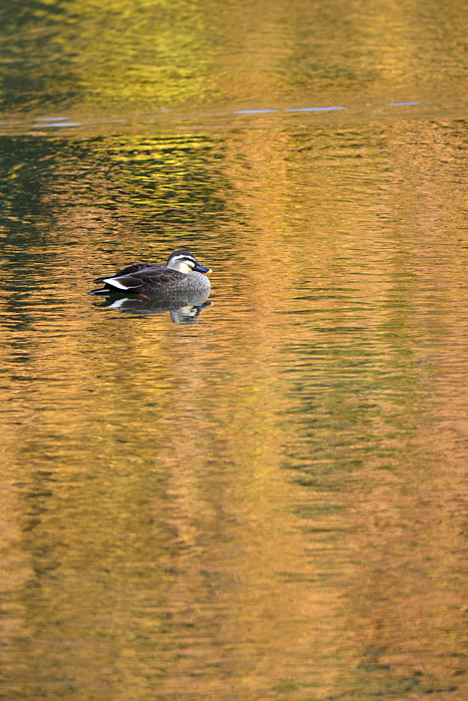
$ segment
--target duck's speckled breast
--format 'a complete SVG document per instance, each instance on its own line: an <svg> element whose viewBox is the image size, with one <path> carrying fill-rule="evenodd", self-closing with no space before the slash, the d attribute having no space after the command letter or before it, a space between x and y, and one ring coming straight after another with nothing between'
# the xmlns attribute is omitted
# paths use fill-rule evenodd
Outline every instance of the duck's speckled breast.
<svg viewBox="0 0 468 701"><path fill-rule="evenodd" d="M209 278L204 274L195 271L187 275L189 287L188 289L209 291L211 287Z"/></svg>

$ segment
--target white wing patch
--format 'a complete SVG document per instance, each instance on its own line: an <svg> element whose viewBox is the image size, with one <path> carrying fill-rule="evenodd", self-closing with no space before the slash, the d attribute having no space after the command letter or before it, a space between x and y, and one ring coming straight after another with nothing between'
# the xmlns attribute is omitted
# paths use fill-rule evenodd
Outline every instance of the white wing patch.
<svg viewBox="0 0 468 701"><path fill-rule="evenodd" d="M124 285L115 278L106 278L108 279L103 279L104 282L114 287L116 287L120 289L125 290L132 289L128 286Z"/></svg>

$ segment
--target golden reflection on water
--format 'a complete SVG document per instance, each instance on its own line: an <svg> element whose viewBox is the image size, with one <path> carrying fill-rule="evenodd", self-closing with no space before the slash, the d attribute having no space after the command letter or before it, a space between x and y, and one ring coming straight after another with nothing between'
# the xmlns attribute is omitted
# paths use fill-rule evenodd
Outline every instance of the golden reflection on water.
<svg viewBox="0 0 468 701"><path fill-rule="evenodd" d="M417 122L335 129L244 130L212 135L122 137L69 141L38 139L40 160L4 140L11 178L6 182L9 221L1 230L10 264L4 267L1 358L4 407L0 419L4 445L3 493L4 691L7 698L257 699L397 698L464 698L466 694L466 381L466 123ZM188 247L213 269L211 306L190 326L173 324L168 316L144 318L98 307L87 294L94 276L137 258L163 259L175 247Z"/></svg>
<svg viewBox="0 0 468 701"><path fill-rule="evenodd" d="M149 114L181 106L231 109L325 106L338 100L338 104L363 103L370 101L429 100L442 96L460 97L467 74L464 7L458 3L401 1L396 3L331 0L312 2L302 0L217 3L211 2L195 3L184 0L107 0L104 4L89 0L63 0L57 3L7 0L3 1L1 30L5 59L0 93L3 110L10 114L23 110L47 116L72 109L75 116L112 114L121 118L137 114Z"/></svg>

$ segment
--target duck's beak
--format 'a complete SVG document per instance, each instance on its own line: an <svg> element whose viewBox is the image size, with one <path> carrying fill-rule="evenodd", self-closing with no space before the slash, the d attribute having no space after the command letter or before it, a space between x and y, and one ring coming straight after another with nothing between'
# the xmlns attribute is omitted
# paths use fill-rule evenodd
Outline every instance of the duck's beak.
<svg viewBox="0 0 468 701"><path fill-rule="evenodd" d="M208 273L213 272L209 268L204 266L197 262L192 270L203 273Z"/></svg>

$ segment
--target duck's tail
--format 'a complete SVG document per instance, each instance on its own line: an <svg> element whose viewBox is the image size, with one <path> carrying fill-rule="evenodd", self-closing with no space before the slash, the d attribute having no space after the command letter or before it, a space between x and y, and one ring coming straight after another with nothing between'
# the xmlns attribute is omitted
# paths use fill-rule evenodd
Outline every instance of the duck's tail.
<svg viewBox="0 0 468 701"><path fill-rule="evenodd" d="M91 291L87 294L92 295L107 295L111 292L109 288L107 287L105 287L103 288Z"/></svg>

